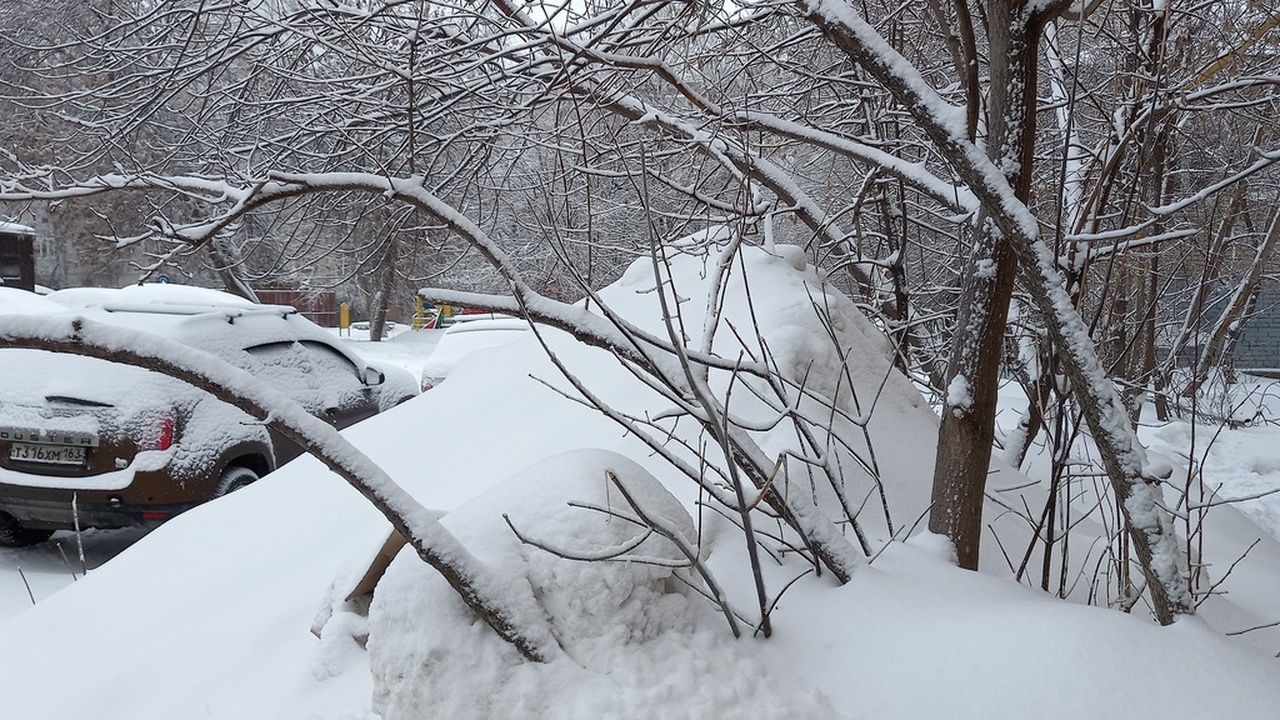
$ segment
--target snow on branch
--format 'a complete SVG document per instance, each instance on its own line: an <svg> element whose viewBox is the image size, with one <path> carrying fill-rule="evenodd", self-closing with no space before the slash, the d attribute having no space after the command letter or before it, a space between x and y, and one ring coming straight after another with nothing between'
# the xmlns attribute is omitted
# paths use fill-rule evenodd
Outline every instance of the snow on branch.
<svg viewBox="0 0 1280 720"><path fill-rule="evenodd" d="M789 491L777 484L770 486L771 472L777 461L768 457L739 421L732 419L726 406L712 397L712 393L690 371L690 365L739 373L751 373L767 378L772 375L767 365L727 360L708 352L696 352L670 341L662 340L639 330L597 302L610 319L602 318L577 307L541 298L538 302L526 303L523 299L431 289L422 292L432 299L525 316L532 321L565 329L581 341L610 352L642 374L660 391L671 391L685 398L694 409L686 409L700 424L719 436L727 455L732 459L731 472L741 467L772 508L799 533L816 558L842 583L848 581L859 562L857 551L813 499L798 491ZM649 437L593 394L562 367L562 371L590 404L649 443ZM704 481L700 472L663 451L660 443L650 442L651 447L692 479ZM742 497L725 497L717 487L706 487L721 503L740 512L749 509Z"/></svg>
<svg viewBox="0 0 1280 720"><path fill-rule="evenodd" d="M968 138L962 110L942 100L919 72L861 17L854 7L840 0L795 0L802 13L824 31L835 45L874 76L908 111L955 170L965 181L1018 257L1018 269L1046 323L1052 341L1061 353L1071 384L1097 444L1124 516L1140 565L1149 584L1154 612L1161 624L1171 624L1178 615L1195 613L1187 576L1179 569L1180 550L1168 511L1162 505L1161 480L1148 470L1145 452L1137 438L1121 398L1102 365L1087 328L1065 288L1057 267L1057 258L1042 239L1037 219L1018 198L1001 169Z"/></svg>
<svg viewBox="0 0 1280 720"><path fill-rule="evenodd" d="M740 111L727 118L755 129L771 131L775 134L829 150L850 158L859 160L883 170L886 174L902 181L946 207L958 212L974 212L978 206L977 200L969 190L960 184L949 182L933 174L921 163L908 161L845 136L755 111Z"/></svg>
<svg viewBox="0 0 1280 720"><path fill-rule="evenodd" d="M195 348L143 332L97 323L86 319L8 315L0 318L0 347L37 349L88 356L136 366L180 379L252 415L307 450L366 497L412 545L422 559L438 571L467 604L485 622L530 660L547 662L559 652L547 619L527 586L491 572L439 523L439 513L426 509L331 426L303 410L297 403L247 372Z"/></svg>

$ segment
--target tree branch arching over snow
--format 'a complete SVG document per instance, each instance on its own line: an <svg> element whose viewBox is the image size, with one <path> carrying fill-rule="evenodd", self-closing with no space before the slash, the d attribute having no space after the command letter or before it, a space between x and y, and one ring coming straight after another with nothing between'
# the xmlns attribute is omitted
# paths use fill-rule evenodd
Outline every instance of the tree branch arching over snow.
<svg viewBox="0 0 1280 720"><path fill-rule="evenodd" d="M34 349L83 355L133 365L180 379L248 413L306 449L368 499L412 545L421 559L439 572L464 601L484 621L529 660L548 661L560 652L544 615L527 584L495 576L440 525L437 513L423 507L331 426L307 413L296 403L248 373L198 349L142 332L99 324L83 318L49 318L5 315L0 326L0 347Z"/></svg>
<svg viewBox="0 0 1280 720"><path fill-rule="evenodd" d="M964 180L1017 256L1020 276L1029 286L1033 300L1045 318L1054 345L1061 352L1073 388L1093 433L1152 594L1154 611L1161 624L1170 624L1179 615L1195 613L1187 578L1179 568L1180 549L1161 495L1161 478L1150 475L1145 454L1130 423L1122 401L1100 363L1089 333L1067 293L1056 265L1057 260L1040 235L1038 221L1014 193L1000 169L968 138L960 109L943 101L913 68L847 4L825 0L801 0L796 4L847 54L876 77L908 111Z"/></svg>

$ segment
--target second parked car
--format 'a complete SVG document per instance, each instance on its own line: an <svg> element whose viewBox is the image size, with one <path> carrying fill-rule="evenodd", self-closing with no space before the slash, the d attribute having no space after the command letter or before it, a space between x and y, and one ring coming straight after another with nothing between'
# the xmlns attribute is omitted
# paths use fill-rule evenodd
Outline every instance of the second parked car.
<svg viewBox="0 0 1280 720"><path fill-rule="evenodd" d="M93 358L35 350L0 349L0 529L0 545L17 546L44 541L57 529L151 525L252 482L303 451L250 416L181 381L147 370ZM282 391L314 415L342 428L411 398L418 391L407 371L368 365L330 334L286 306L262 306L217 291L180 286L149 285L119 289L87 288L55 292L46 299L16 289L0 288L0 328L5 314L68 315L151 333L209 352Z"/></svg>
<svg viewBox="0 0 1280 720"><path fill-rule="evenodd" d="M429 357L424 364L420 380L421 388L424 392L439 384L465 356L482 349L497 347L528 337L531 333L529 323L525 320L509 316L487 315L459 315L446 329Z"/></svg>

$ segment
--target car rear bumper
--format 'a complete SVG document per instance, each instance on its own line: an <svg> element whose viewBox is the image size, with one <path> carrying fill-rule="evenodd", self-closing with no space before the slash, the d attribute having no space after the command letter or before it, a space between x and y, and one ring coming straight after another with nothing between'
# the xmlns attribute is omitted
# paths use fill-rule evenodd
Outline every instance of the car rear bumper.
<svg viewBox="0 0 1280 720"><path fill-rule="evenodd" d="M0 482L0 511L16 518L23 527L45 529L114 528L155 525L198 504L198 498L176 497L157 498L151 502L141 502L128 491L74 490L9 484Z"/></svg>
<svg viewBox="0 0 1280 720"><path fill-rule="evenodd" d="M191 508L194 504L138 506L126 506L119 502L104 501L85 498L66 496L39 496L24 492L15 493L11 487L0 485L0 511L14 517L22 526L37 529L114 528L156 525L171 517Z"/></svg>
<svg viewBox="0 0 1280 720"><path fill-rule="evenodd" d="M68 495L72 492L121 492L135 485L137 479L165 472L173 456L173 451L144 451L137 453L126 466L106 471L81 467L16 463L12 460L0 459L0 487L21 487L38 488L62 491Z"/></svg>

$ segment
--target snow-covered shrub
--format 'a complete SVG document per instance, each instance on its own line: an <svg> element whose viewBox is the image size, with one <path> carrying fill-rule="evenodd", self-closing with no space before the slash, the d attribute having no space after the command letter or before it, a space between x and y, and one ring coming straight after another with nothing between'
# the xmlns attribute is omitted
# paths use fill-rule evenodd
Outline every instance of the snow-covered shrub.
<svg viewBox="0 0 1280 720"><path fill-rule="evenodd" d="M434 718L493 720L504 718L694 718L740 716L834 718L824 703L808 694L789 693L752 643L734 640L695 589L700 585L687 571L688 559L674 544L630 520L637 515L605 474L610 470L643 512L694 544L698 536L688 512L650 473L620 454L602 451L579 451L547 459L447 515L442 521L474 554L518 586L528 584L546 612L563 652L547 664L529 663L474 616L439 575L410 552L400 553L381 581L370 610L368 649L375 687L375 708L387 720ZM520 541L502 519L504 513L527 538L570 555L593 556L593 560L570 559ZM738 678L732 683L707 681L714 668L716 676ZM483 694L455 691L457 687L484 688Z"/></svg>

